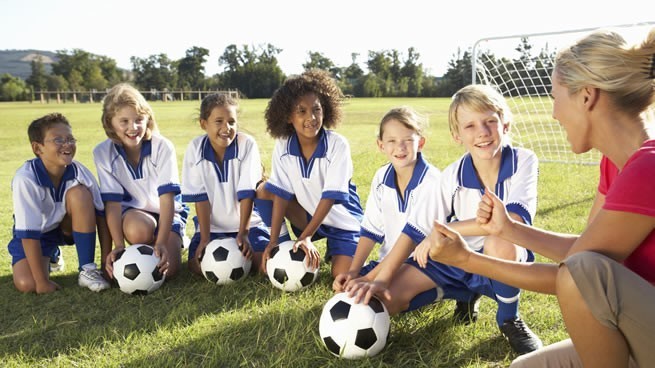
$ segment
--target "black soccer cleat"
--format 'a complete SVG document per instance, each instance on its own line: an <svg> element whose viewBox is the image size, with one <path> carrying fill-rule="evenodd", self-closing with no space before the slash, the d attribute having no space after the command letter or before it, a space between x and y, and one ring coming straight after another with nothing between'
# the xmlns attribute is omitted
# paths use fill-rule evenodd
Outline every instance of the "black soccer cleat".
<svg viewBox="0 0 655 368"><path fill-rule="evenodd" d="M468 325L468 324L476 322L478 318L479 309L481 294L476 293L468 302L464 301L457 301L455 310L453 315L453 319L456 323Z"/></svg>
<svg viewBox="0 0 655 368"><path fill-rule="evenodd" d="M520 355L529 353L543 347L542 341L529 328L524 321L519 318L511 320L506 320L500 328L501 332L507 339L514 352Z"/></svg>

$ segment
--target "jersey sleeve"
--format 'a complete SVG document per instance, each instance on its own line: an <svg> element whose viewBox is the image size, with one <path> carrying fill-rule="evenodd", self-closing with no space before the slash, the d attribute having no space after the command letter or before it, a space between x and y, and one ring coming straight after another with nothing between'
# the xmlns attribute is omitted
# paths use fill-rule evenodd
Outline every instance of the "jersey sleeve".
<svg viewBox="0 0 655 368"><path fill-rule="evenodd" d="M207 175L202 168L199 151L200 152L203 140L198 138L191 141L188 145L184 155L182 171L182 183L181 185L182 201L192 203L206 201L208 200L207 190L203 178Z"/></svg>
<svg viewBox="0 0 655 368"><path fill-rule="evenodd" d="M284 166L284 162L289 160L284 160L287 155L285 145L286 147L287 140L277 140L272 156L271 165L271 175L264 187L270 192L284 199L289 200L294 197L294 193L291 181Z"/></svg>
<svg viewBox="0 0 655 368"><path fill-rule="evenodd" d="M104 204L101 195L99 185L95 177L91 171L85 166L79 163L75 163L78 169L79 175L78 179L82 185L88 188L92 196L94 206L97 215L104 216Z"/></svg>
<svg viewBox="0 0 655 368"><path fill-rule="evenodd" d="M382 195L383 191L377 175L375 175L371 185L369 196L368 196L363 219L361 224L360 235L373 240L378 243L382 244L384 241L384 230L382 208Z"/></svg>
<svg viewBox="0 0 655 368"><path fill-rule="evenodd" d="M93 157L97 172L100 189L101 197L103 201L122 202L124 194L124 190L121 184L112 173L112 167L113 165L110 150L110 142L106 141L96 147L93 152Z"/></svg>
<svg viewBox="0 0 655 368"><path fill-rule="evenodd" d="M12 191L14 215L14 231L17 238L40 239L43 222L43 211L40 204L44 201L44 193L33 183L27 178L23 176L16 176L12 181Z"/></svg>
<svg viewBox="0 0 655 368"><path fill-rule="evenodd" d="M430 173L417 189L413 191L409 200L411 201L407 211L409 211L407 223L402 231L412 239L415 244L418 244L428 236L432 230L433 226L435 220L444 221L444 210L441 198L440 185L440 174L435 169Z"/></svg>
<svg viewBox="0 0 655 368"><path fill-rule="evenodd" d="M321 198L333 199L336 204L348 203L350 197L349 192L349 187L353 172L353 166L349 144L345 138L338 136L341 139L334 139L333 145L329 151L329 163L327 169L326 178Z"/></svg>
<svg viewBox="0 0 655 368"><path fill-rule="evenodd" d="M172 143L166 139L162 138L162 142L158 147L158 154L156 160L156 165L160 170L157 179L157 187L158 195L160 196L167 193L180 194L181 190L180 186L177 159L175 148Z"/></svg>
<svg viewBox="0 0 655 368"><path fill-rule="evenodd" d="M239 201L248 198L254 198L256 194L256 189L257 183L262 179L262 166L260 153L256 142L253 138L249 138L243 141L243 155L240 164L240 171L237 186L237 197Z"/></svg>
<svg viewBox="0 0 655 368"><path fill-rule="evenodd" d="M536 213L537 201L538 163L537 155L530 151L522 151L528 153L523 157L519 157L517 164L517 169L512 178L512 183L507 194L504 199L504 201L507 211L519 215L523 220L525 224L531 225Z"/></svg>

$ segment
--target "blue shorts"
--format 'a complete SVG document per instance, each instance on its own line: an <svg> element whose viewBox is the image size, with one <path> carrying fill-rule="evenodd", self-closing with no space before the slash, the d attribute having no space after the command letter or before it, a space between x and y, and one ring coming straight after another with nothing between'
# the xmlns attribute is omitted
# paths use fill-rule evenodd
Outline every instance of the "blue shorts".
<svg viewBox="0 0 655 368"><path fill-rule="evenodd" d="M360 237L359 231L349 231L326 225L320 225L316 232L311 238L312 242L318 240L325 238L327 239L327 248L325 258L327 260L336 255L344 255L353 257ZM292 225L291 227L294 234L297 237L302 234L302 230L299 229ZM313 217L307 212L307 220L309 223Z"/></svg>
<svg viewBox="0 0 655 368"><path fill-rule="evenodd" d="M492 288L491 279L475 274L465 272L459 268L443 264L429 259L425 268L420 267L411 257L406 259L404 263L414 267L432 280L436 286L436 300L449 299L460 300L469 300L472 293L477 293L485 295L496 301L496 295ZM365 275L371 271L380 262L376 261L371 261L360 270L360 275Z"/></svg>
<svg viewBox="0 0 655 368"><path fill-rule="evenodd" d="M267 227L253 227L249 229L248 239L254 252L263 252L270 241L270 233ZM200 241L200 235L196 216L194 219L196 230L190 242L188 253L188 260L193 259ZM216 233L212 232L210 235L210 241L216 239L229 237L236 238L238 232L222 233ZM279 242L290 240L289 234L279 237Z"/></svg>
<svg viewBox="0 0 655 368"><path fill-rule="evenodd" d="M51 258L56 255L59 245L68 244L65 240L64 235L60 228L55 229L42 234L40 239L41 249L43 256ZM26 258L23 245L21 239L14 236L8 245L8 249L9 253L12 257L12 266L21 260Z"/></svg>

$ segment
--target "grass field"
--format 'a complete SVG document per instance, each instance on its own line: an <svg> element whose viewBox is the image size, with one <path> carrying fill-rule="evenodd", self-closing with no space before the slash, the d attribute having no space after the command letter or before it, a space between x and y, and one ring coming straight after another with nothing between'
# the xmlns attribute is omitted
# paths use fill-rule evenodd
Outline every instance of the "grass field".
<svg viewBox="0 0 655 368"><path fill-rule="evenodd" d="M349 361L334 357L324 348L318 334L318 322L322 306L331 295L329 267L323 264L317 284L299 293L285 293L272 287L265 277L254 276L235 286L218 287L186 271L153 294L145 297L132 297L114 289L97 294L77 286L76 255L73 247L63 247L67 270L52 277L64 290L45 296L19 294L13 287L10 260L6 246L11 237L12 211L10 183L16 169L32 155L26 132L28 122L49 112L58 111L67 116L79 141L76 158L95 172L90 150L105 137L99 121L101 104L50 104L2 103L0 109L0 244L0 366L7 367L295 367L506 367L514 356L495 324L495 303L483 297L480 320L472 326L452 325L450 318L455 303L448 301L394 317L387 345L379 355L365 360ZM375 148L375 135L379 120L389 108L403 104L410 105L429 118L425 155L436 167L443 168L462 154L462 149L452 142L447 127L448 99L351 99L345 106L345 121L337 130L349 139L355 168L354 182L364 205L373 173L385 160ZM592 166L541 164L540 169L538 210L534 225L559 232L581 232L595 192L597 169ZM176 144L179 168L187 143L202 132L197 123L199 101L153 103L161 132ZM524 291L519 312L546 345L567 337L555 297ZM263 161L269 170L273 141L265 134L263 116L267 100L245 100L241 102L240 128L255 136L259 144ZM324 243L318 242L319 249L324 250Z"/></svg>

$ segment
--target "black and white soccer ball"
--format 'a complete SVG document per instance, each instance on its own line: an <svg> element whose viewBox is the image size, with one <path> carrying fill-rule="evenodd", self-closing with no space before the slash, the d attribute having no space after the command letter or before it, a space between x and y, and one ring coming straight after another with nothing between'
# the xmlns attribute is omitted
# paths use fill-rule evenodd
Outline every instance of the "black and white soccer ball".
<svg viewBox="0 0 655 368"><path fill-rule="evenodd" d="M316 279L318 274L318 268L307 266L307 256L303 250L299 247L295 253L293 250L294 241L290 240L281 243L271 251L270 257L267 261L266 266L267 272L269 279L274 286L282 290L291 292L305 288L312 284Z"/></svg>
<svg viewBox="0 0 655 368"><path fill-rule="evenodd" d="M252 261L244 256L234 238L228 237L229 238L216 239L209 242L200 258L200 265L202 273L207 280L218 285L223 285L244 279L249 274L252 265Z"/></svg>
<svg viewBox="0 0 655 368"><path fill-rule="evenodd" d="M379 299L373 297L367 305L354 303L354 298L349 297L347 293L343 292L335 295L327 301L323 308L319 323L319 334L326 348L334 355L349 359L357 359L376 355L383 349L386 343L390 327L390 317L386 307Z"/></svg>
<svg viewBox="0 0 655 368"><path fill-rule="evenodd" d="M145 295L151 293L161 287L165 279L165 275L160 272L157 266L160 260L155 254L153 247L145 244L135 244L128 247L116 256L115 262L113 264L113 275L119 286L120 290L126 293L134 295Z"/></svg>

